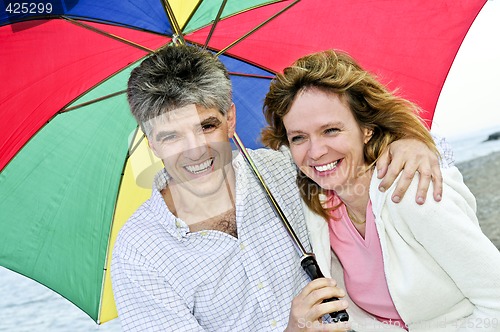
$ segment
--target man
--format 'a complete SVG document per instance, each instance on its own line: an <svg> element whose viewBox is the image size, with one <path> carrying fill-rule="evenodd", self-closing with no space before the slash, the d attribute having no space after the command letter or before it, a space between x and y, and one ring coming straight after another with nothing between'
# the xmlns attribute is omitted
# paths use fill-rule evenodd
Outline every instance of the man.
<svg viewBox="0 0 500 332"><path fill-rule="evenodd" d="M121 230L114 247L111 271L115 298L123 328L136 331L235 331L300 330L326 313L345 309L347 305L343 300L320 305L317 301L334 296L341 297L345 294L330 279L318 279L311 283L303 270L292 242L267 200L252 172L240 155L233 158L229 140L235 132L236 110L231 98L231 84L225 66L214 56L193 46L166 47L149 58L131 73L127 92L132 113L146 134L153 152L164 161L165 168L157 175L151 198L138 209ZM300 198L295 181L296 169L287 150L273 151L263 149L249 152L305 248L310 249ZM423 163L433 164L438 158L424 150ZM344 324L331 324L331 330L347 330ZM398 174L402 166L397 165L389 174ZM430 167L423 168L422 173L430 173Z"/></svg>

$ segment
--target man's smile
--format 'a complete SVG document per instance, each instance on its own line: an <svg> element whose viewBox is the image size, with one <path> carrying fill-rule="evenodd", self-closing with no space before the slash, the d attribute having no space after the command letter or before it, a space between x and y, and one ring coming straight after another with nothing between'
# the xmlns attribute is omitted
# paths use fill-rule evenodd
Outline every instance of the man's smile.
<svg viewBox="0 0 500 332"><path fill-rule="evenodd" d="M200 174L212 168L212 167L214 159L213 157L201 163L192 165L188 165L184 166L184 170L185 169L189 172L196 175Z"/></svg>

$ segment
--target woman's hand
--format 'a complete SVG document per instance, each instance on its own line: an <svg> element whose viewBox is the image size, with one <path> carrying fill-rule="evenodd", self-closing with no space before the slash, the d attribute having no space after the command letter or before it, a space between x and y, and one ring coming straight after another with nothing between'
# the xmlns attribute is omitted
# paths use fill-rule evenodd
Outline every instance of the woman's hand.
<svg viewBox="0 0 500 332"><path fill-rule="evenodd" d="M439 164L438 156L421 141L414 139L400 139L390 144L387 149L381 156L377 162L378 178L383 178L379 188L382 192L392 185L401 171L402 173L392 197L392 201L396 203L400 202L408 188L417 170L420 175L417 192L415 199L417 203L421 205L425 202L430 184L432 180L434 190L433 195L435 201L440 202L442 194L442 176Z"/></svg>
<svg viewBox="0 0 500 332"><path fill-rule="evenodd" d="M293 299L289 319L288 325L285 332L306 331L348 331L351 325L347 322L332 323L330 324L322 322L322 316L334 312L340 311L346 309L348 305L347 301L341 299L345 294L345 290L336 287L336 282L332 279L320 278L312 281L302 289L300 293ZM322 303L322 301L334 297L340 298L340 300Z"/></svg>

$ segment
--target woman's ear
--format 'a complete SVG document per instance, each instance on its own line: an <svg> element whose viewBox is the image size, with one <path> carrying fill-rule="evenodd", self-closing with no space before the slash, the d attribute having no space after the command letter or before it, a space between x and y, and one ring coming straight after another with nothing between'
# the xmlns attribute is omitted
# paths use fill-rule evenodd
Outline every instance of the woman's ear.
<svg viewBox="0 0 500 332"><path fill-rule="evenodd" d="M367 144L370 140L373 135L373 130L368 128L363 128L364 142L364 144Z"/></svg>

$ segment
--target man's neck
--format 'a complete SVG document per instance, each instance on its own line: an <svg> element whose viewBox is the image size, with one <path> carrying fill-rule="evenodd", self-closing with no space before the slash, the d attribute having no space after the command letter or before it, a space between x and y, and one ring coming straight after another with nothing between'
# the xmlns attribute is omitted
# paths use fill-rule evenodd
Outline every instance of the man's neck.
<svg viewBox="0 0 500 332"><path fill-rule="evenodd" d="M161 191L162 195L167 206L174 215L187 223L192 232L210 229L214 229L222 231L234 236L236 236L235 197L235 179L234 170L230 167L224 181L216 192L202 197L198 196L179 185L171 184Z"/></svg>

